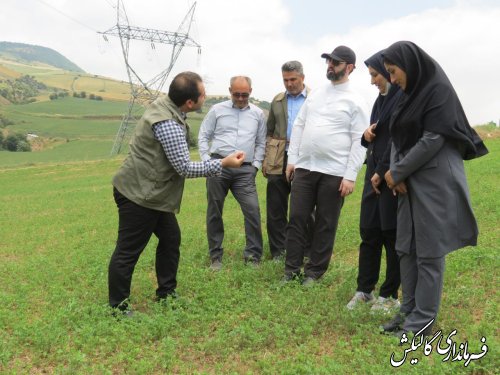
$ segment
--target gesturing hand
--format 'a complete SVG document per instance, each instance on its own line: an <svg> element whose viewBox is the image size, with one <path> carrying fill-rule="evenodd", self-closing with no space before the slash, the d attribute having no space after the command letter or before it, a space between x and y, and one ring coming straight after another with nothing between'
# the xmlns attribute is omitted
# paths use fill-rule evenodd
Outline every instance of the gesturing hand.
<svg viewBox="0 0 500 375"><path fill-rule="evenodd" d="M245 152L241 151L236 151L221 160L222 167L236 168L241 166L245 159Z"/></svg>

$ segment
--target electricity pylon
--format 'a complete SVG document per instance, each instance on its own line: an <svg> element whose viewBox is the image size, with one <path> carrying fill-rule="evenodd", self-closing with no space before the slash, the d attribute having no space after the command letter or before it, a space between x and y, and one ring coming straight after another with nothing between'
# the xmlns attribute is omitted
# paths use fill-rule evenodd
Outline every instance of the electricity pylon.
<svg viewBox="0 0 500 375"><path fill-rule="evenodd" d="M107 35L119 36L123 54L129 80L131 93L128 105L128 111L124 116L114 142L111 154L112 156L120 153L127 134L137 123L139 119L137 113L141 107L149 104L157 98L181 51L184 46L197 47L200 54L201 46L188 36L193 20L196 2L191 7L176 32L171 32L153 29L130 26L128 20L122 0L117 0L117 24L105 32L99 32L107 42ZM149 41L153 49L155 49L155 43L168 44L172 45L172 49L170 63L163 71L147 82L140 78L138 74L130 64L129 55L129 45L131 40Z"/></svg>

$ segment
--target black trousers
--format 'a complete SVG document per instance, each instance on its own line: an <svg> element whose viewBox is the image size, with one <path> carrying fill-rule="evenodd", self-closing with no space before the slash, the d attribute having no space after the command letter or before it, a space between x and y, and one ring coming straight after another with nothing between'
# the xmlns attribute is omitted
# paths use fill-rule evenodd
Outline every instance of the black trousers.
<svg viewBox="0 0 500 375"><path fill-rule="evenodd" d="M359 265L357 281L357 291L368 293L372 292L378 282L382 255L382 247L385 247L386 253L386 274L384 283L380 287L379 295L386 298L389 297L397 298L400 284L400 272L399 259L395 250L396 230L383 231L379 228L360 228L360 233L362 241L360 245L359 260Z"/></svg>
<svg viewBox="0 0 500 375"><path fill-rule="evenodd" d="M289 198L291 190L291 185L286 179L285 173L278 175L267 175L266 205L267 215L267 229L270 252L272 257L280 256L284 254L286 247L286 236L288 221ZM309 257L309 250L312 242L313 230L315 219L314 209L308 220L307 243L304 256Z"/></svg>
<svg viewBox="0 0 500 375"><path fill-rule="evenodd" d="M284 174L278 175L268 175L267 178L266 203L267 217L267 230L270 250L272 257L283 255L285 249L286 233L286 229L288 222L288 200L290 193L290 184L287 182Z"/></svg>
<svg viewBox="0 0 500 375"><path fill-rule="evenodd" d="M115 249L110 261L108 272L109 294L109 303L114 308L129 297L133 271L140 255L148 243L153 233L159 240L156 250L156 273L158 285L156 292L157 297L163 297L173 292L177 285L176 277L179 263L181 235L175 214L151 209L140 206L131 201L121 194L118 190L114 189L114 198L118 208L119 220L118 237Z"/></svg>
<svg viewBox="0 0 500 375"><path fill-rule="evenodd" d="M340 195L339 189L342 177L330 175L298 168L295 173L291 191L290 204L290 218L287 233L287 249L285 265L285 275L299 274L304 261L304 255L307 244L308 219L316 206L314 228L308 263L304 267L304 275L318 280L327 270L333 251L334 242L339 218L344 199Z"/></svg>

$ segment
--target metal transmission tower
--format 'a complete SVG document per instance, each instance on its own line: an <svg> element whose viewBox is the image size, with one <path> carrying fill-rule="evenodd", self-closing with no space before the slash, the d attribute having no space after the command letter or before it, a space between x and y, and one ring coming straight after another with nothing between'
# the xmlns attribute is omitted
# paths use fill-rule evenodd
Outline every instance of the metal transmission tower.
<svg viewBox="0 0 500 375"><path fill-rule="evenodd" d="M127 134L131 128L137 124L139 118L136 114L140 108L154 101L158 96L183 47L185 46L198 47L199 54L201 46L188 36L193 19L196 3L196 1L191 7L176 32L171 32L159 30L130 26L128 20L122 0L117 0L117 24L105 32L99 32L107 42L107 35L117 36L120 38L123 55L129 79L131 94L129 101L127 113L124 116L117 134L114 143L111 153L112 156L120 153L122 146ZM171 54L170 63L167 68L150 80L146 82L142 80L130 64L129 55L129 46L130 40L138 40L150 42L153 49L155 49L155 43L169 44L173 45Z"/></svg>

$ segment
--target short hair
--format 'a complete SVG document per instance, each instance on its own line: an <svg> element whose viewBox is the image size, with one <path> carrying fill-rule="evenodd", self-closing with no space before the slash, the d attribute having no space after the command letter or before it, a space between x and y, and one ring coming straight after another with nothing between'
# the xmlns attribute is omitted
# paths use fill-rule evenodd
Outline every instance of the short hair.
<svg viewBox="0 0 500 375"><path fill-rule="evenodd" d="M187 72L182 72L175 76L170 85L168 95L174 104L179 107L185 104L189 100L193 100L196 104L201 94L198 85L199 82L202 82L202 78L197 73L186 71Z"/></svg>
<svg viewBox="0 0 500 375"><path fill-rule="evenodd" d="M232 86L236 80L241 79L242 79L246 80L250 88L252 87L252 81L249 77L245 76L232 76L230 80L230 86Z"/></svg>
<svg viewBox="0 0 500 375"><path fill-rule="evenodd" d="M304 74L303 72L303 68L302 64L298 61L290 61L286 62L282 65L281 70L283 72L296 72L302 75Z"/></svg>

